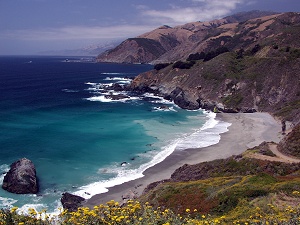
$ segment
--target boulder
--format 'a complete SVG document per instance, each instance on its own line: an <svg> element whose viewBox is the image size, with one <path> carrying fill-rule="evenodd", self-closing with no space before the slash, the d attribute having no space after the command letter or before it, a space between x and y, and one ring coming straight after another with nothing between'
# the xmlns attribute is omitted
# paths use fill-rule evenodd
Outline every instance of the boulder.
<svg viewBox="0 0 300 225"><path fill-rule="evenodd" d="M116 83L112 85L112 89L115 91L124 91L124 87L121 85L117 83Z"/></svg>
<svg viewBox="0 0 300 225"><path fill-rule="evenodd" d="M21 194L31 194L29 193L36 194L38 191L38 182L36 174L36 170L34 164L29 160L25 158L23 158L11 164L10 169L5 176L3 181L2 188L7 191L12 193Z"/></svg>
<svg viewBox="0 0 300 225"><path fill-rule="evenodd" d="M174 100L174 103L179 106L179 107L183 109L194 110L199 109L199 105L198 102L193 101L186 93L184 90L179 87L176 87L171 93L164 96L165 99L170 100Z"/></svg>
<svg viewBox="0 0 300 225"><path fill-rule="evenodd" d="M63 208L68 210L69 212L73 212L77 211L78 208L83 206L82 204L85 200L84 198L76 195L71 194L67 192L66 192L62 194L61 202L63 206Z"/></svg>
<svg viewBox="0 0 300 225"><path fill-rule="evenodd" d="M106 95L105 98L107 99L116 100L129 99L130 97L126 95L122 94L115 95L111 94L110 95Z"/></svg>
<svg viewBox="0 0 300 225"><path fill-rule="evenodd" d="M240 110L242 113L253 113L257 112L256 109L252 108L244 107Z"/></svg>

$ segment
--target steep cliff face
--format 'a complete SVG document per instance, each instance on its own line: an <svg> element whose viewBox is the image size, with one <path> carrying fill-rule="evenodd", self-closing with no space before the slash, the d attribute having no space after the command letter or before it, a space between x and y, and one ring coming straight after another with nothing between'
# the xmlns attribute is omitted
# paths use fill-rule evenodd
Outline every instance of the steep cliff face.
<svg viewBox="0 0 300 225"><path fill-rule="evenodd" d="M191 109L204 108L212 110L218 110L227 112L250 111L260 110L272 112L295 122L300 121L299 115L300 89L300 59L289 57L260 57L261 52L259 51L253 56L246 56L239 59L237 54L232 52L222 54L206 62L200 60L195 63L191 69L185 69L173 68L174 64L158 71L154 70L141 74L135 78L130 87L137 91L150 91L158 93L171 100L183 108Z"/></svg>

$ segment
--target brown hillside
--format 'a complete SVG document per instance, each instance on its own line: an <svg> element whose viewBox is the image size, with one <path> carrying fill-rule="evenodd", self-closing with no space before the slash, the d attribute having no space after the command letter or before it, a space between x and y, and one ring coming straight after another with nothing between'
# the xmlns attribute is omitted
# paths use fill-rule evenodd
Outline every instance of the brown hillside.
<svg viewBox="0 0 300 225"><path fill-rule="evenodd" d="M252 12L242 13L238 14L222 19L205 22L194 22L179 26L171 27L164 25L154 30L141 35L135 38L128 39L115 48L98 56L98 61L102 62L135 63L142 63L165 62L174 61L187 58L189 54L199 51L209 51L217 45L231 45L231 49L236 49L236 43L231 43L234 36L239 35L244 28L238 24L243 21L259 17L262 18L256 22L250 21L251 26L246 27L247 30L252 28L262 21L269 20L271 19L264 16L276 13L267 12L253 11ZM245 38L255 42L258 40L251 38ZM224 25L233 23L233 26L224 26ZM136 39L140 40L137 43ZM232 41L236 41L237 38Z"/></svg>

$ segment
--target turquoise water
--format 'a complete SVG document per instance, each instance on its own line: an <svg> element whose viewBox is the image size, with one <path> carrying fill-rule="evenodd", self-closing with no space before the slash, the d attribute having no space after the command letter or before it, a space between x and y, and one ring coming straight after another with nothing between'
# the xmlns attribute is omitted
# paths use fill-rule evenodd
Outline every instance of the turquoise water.
<svg viewBox="0 0 300 225"><path fill-rule="evenodd" d="M108 94L121 94L116 92L107 92L102 87L118 83L122 85L130 82L130 78L153 67L148 65L105 64L93 63L92 59L73 57L68 59L57 57L0 57L0 93L0 106L1 110L0 127L2 134L0 138L1 153L0 162L1 181L9 168L9 165L20 158L26 157L35 163L41 191L36 195L16 195L0 189L0 207L17 206L25 210L30 207L34 207L38 210L46 208L52 213L59 207L61 194L66 191L88 198L95 194L106 192L107 188L143 176L143 171L161 161L174 151L194 147L202 147L217 143L220 138L219 133L226 131L228 124L222 123L214 119L214 114L201 111L188 111L180 109L172 103L149 94L138 96L133 93L121 93L131 97L125 100L113 101L104 97ZM164 105L169 106L164 109L159 108Z"/></svg>

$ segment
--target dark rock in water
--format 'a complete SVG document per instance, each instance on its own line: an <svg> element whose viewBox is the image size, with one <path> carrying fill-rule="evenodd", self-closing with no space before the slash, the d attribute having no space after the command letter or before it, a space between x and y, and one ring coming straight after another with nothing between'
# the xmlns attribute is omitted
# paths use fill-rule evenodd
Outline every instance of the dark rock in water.
<svg viewBox="0 0 300 225"><path fill-rule="evenodd" d="M169 110L171 108L167 107L169 106L163 105L159 107L159 109L164 110Z"/></svg>
<svg viewBox="0 0 300 225"><path fill-rule="evenodd" d="M31 194L29 193L36 194L38 191L38 183L36 175L36 170L34 164L29 160L25 158L23 158L11 164L10 169L5 176L3 181L2 188L7 191L12 193L21 194Z"/></svg>
<svg viewBox="0 0 300 225"><path fill-rule="evenodd" d="M124 89L125 88L121 85L117 83L116 83L112 85L112 89L115 91L123 91Z"/></svg>
<svg viewBox="0 0 300 225"><path fill-rule="evenodd" d="M123 162L122 161L121 166L126 166L127 164L127 162Z"/></svg>
<svg viewBox="0 0 300 225"><path fill-rule="evenodd" d="M135 159L139 157L140 156L133 156L135 157L131 157L130 160L134 161Z"/></svg>
<svg viewBox="0 0 300 225"><path fill-rule="evenodd" d="M78 208L83 206L82 204L85 200L84 198L76 195L71 194L67 192L66 192L62 194L61 202L63 206L63 208L69 210L67 211L72 212L77 211Z"/></svg>
<svg viewBox="0 0 300 225"><path fill-rule="evenodd" d="M110 94L112 95L106 95L105 98L113 100L118 100L131 98L129 96L121 94L116 95Z"/></svg>

